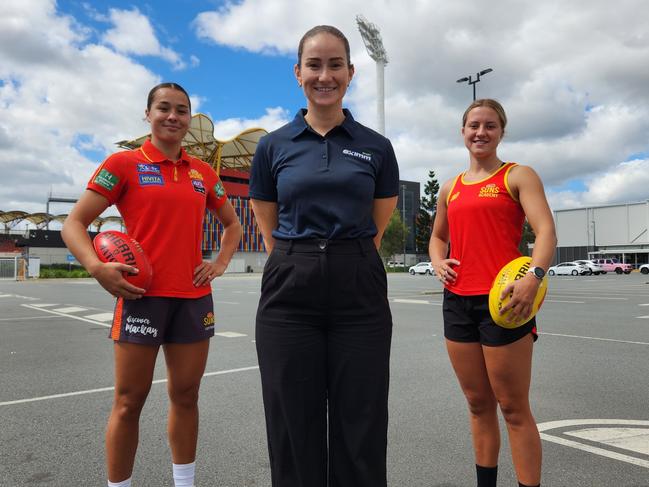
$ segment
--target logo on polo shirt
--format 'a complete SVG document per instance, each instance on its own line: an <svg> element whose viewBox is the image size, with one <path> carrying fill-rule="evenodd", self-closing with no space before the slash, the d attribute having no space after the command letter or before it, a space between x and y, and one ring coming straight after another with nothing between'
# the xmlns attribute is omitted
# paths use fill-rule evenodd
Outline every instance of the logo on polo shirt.
<svg viewBox="0 0 649 487"><path fill-rule="evenodd" d="M225 196L225 190L221 182L222 181L217 181L217 182L214 187L214 191L218 198Z"/></svg>
<svg viewBox="0 0 649 487"><path fill-rule="evenodd" d="M102 170L98 173L93 182L98 185L103 187L109 191L112 191L115 186L119 182L119 178L105 169L100 169Z"/></svg>
<svg viewBox="0 0 649 487"><path fill-rule="evenodd" d="M190 179L194 179L202 181L203 180L203 176L200 172L195 169L190 169L190 170L188 173Z"/></svg>
<svg viewBox="0 0 649 487"><path fill-rule="evenodd" d="M459 191L455 193L450 197L449 203L453 201L459 197L460 193Z"/></svg>
<svg viewBox="0 0 649 487"><path fill-rule="evenodd" d="M142 186L157 185L161 186L164 185L164 181L162 175L148 174L139 174L139 184Z"/></svg>
<svg viewBox="0 0 649 487"><path fill-rule="evenodd" d="M149 173L160 174L161 172L160 167L161 166L156 164L138 163L137 166L137 172L142 173Z"/></svg>
<svg viewBox="0 0 649 487"><path fill-rule="evenodd" d="M193 179L191 181L194 189L197 193L198 192L202 194L205 194L205 188L203 182L200 180Z"/></svg>
<svg viewBox="0 0 649 487"><path fill-rule="evenodd" d="M347 156L349 156L353 157L357 159L363 160L367 162L371 162L372 160L372 154L365 152L361 152L355 151L348 149L343 149L342 153Z"/></svg>

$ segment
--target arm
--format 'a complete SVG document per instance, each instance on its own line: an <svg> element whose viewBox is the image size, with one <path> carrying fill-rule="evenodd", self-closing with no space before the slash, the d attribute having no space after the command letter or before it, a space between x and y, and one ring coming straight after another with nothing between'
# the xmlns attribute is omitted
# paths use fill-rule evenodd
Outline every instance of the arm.
<svg viewBox="0 0 649 487"><path fill-rule="evenodd" d="M542 182L537 174L532 168L524 166L518 166L509 173L509 184L513 191L517 192L520 203L536 236L531 263L532 267L538 266L547 271L555 252L557 241L553 217L546 198ZM501 315L509 309L513 308L512 316L528 316L531 311L534 298L541 281L529 273L524 278L517 281L503 290L502 297L512 292L512 298L508 304L502 308Z"/></svg>
<svg viewBox="0 0 649 487"><path fill-rule="evenodd" d="M447 259L449 244L449 232L447 212L447 198L454 180L448 180L442 187L438 195L437 206L433 228L429 244L429 254L434 271L442 283L450 282L454 282L457 276L456 271L451 267L461 263L454 259Z"/></svg>
<svg viewBox="0 0 649 487"><path fill-rule="evenodd" d="M374 238L374 242L377 249L380 248L382 238L391 216L397 204L398 197L379 198L374 199L373 211L372 212L373 219L377 228L377 233Z"/></svg>
<svg viewBox="0 0 649 487"><path fill-rule="evenodd" d="M100 194L90 190L86 190L75 205L65 221L61 232L63 240L70 251L86 269L108 292L117 297L122 297L128 299L135 299L141 297L145 290L134 286L124 279L122 272L138 272L134 267L119 263L103 263L97 256L87 231L88 226L109 206L108 200Z"/></svg>
<svg viewBox="0 0 649 487"><path fill-rule="evenodd" d="M229 200L227 200L217 210L210 210L223 225L223 232L220 243L220 249L216 257L213 262L204 261L194 270L194 285L198 287L206 284L216 277L223 275L239 245L241 239L242 231L241 224L237 215Z"/></svg>
<svg viewBox="0 0 649 487"><path fill-rule="evenodd" d="M274 246L274 238L272 235L272 231L278 227L278 210L277 203L273 202L254 199L251 199L252 209L258 226L261 231L267 253L270 254Z"/></svg>

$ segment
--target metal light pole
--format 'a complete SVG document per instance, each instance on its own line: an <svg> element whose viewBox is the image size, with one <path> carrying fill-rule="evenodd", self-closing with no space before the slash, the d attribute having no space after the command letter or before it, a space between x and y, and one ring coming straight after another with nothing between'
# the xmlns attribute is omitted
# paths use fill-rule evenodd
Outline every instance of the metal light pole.
<svg viewBox="0 0 649 487"><path fill-rule="evenodd" d="M388 61L387 53L383 45L379 29L373 24L369 22L361 15L357 15L356 19L361 36L368 53L372 59L376 62L377 84L377 106L378 132L385 135L384 91L384 68Z"/></svg>
<svg viewBox="0 0 649 487"><path fill-rule="evenodd" d="M402 214L403 236L403 264L405 270L406 266L406 233L405 231L407 227L406 224L405 199L405 195L406 185L402 184L401 186L402 190Z"/></svg>
<svg viewBox="0 0 649 487"><path fill-rule="evenodd" d="M473 101L477 100L476 99L476 84L480 81L482 76L493 71L494 70L490 68L488 68L476 73L476 79L473 79L471 75L470 76L461 78L456 81L458 83L468 82L468 84L473 86Z"/></svg>

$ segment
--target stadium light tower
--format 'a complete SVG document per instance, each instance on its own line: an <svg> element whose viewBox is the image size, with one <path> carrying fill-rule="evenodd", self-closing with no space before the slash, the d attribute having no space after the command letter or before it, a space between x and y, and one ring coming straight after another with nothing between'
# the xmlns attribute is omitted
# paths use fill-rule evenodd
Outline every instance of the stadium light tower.
<svg viewBox="0 0 649 487"><path fill-rule="evenodd" d="M383 44L379 29L373 24L369 22L361 15L357 15L356 19L361 36L368 53L372 59L376 62L377 82L377 108L378 130L381 134L385 134L384 92L384 68L388 61L387 54Z"/></svg>
<svg viewBox="0 0 649 487"><path fill-rule="evenodd" d="M464 77L455 81L458 83L468 82L468 84L473 86L473 101L477 100L476 99L476 83L480 82L482 76L493 71L491 68L487 68L477 73L476 74L476 79L473 81L472 76Z"/></svg>

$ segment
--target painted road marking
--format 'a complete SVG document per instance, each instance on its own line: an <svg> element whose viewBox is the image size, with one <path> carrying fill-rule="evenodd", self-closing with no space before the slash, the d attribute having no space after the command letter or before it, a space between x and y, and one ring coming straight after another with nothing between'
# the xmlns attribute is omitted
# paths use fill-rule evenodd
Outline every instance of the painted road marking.
<svg viewBox="0 0 649 487"><path fill-rule="evenodd" d="M21 306L28 308L37 310L55 315L77 320L101 326L110 328L112 326L109 324L105 324L101 322L93 320L88 319L83 317L62 313L55 310L52 310L37 308L32 305L22 304Z"/></svg>
<svg viewBox="0 0 649 487"><path fill-rule="evenodd" d="M393 299L393 302L397 303L410 304L430 304L430 302L426 300L406 299Z"/></svg>
<svg viewBox="0 0 649 487"><path fill-rule="evenodd" d="M646 316L639 316L635 318L642 319L649 319L649 315L644 315Z"/></svg>
<svg viewBox="0 0 649 487"><path fill-rule="evenodd" d="M0 407L46 400L62 398L103 392L113 391L115 387L103 387L105 388L100 388L53 395L10 401L0 402ZM202 377L208 377L253 370L257 370L260 366L252 366L251 367L247 367L225 370L206 373ZM153 380L151 384L157 384L166 383L167 379Z"/></svg>
<svg viewBox="0 0 649 487"><path fill-rule="evenodd" d="M645 428L625 428L614 427L610 428L589 428L581 430L568 432L564 434L594 442L599 442L617 448L629 450L638 453L649 456L649 429Z"/></svg>
<svg viewBox="0 0 649 487"><path fill-rule="evenodd" d="M12 295L10 294L0 294L0 298L5 298L12 297Z"/></svg>
<svg viewBox="0 0 649 487"><path fill-rule="evenodd" d="M237 332L231 332L225 331L227 332L218 332L214 334L216 335L228 338L234 338L247 336L246 334L242 334Z"/></svg>
<svg viewBox="0 0 649 487"><path fill-rule="evenodd" d="M37 303L39 304L35 304L31 305L31 306L39 308L49 307L54 306L58 306L58 304L44 303Z"/></svg>
<svg viewBox="0 0 649 487"><path fill-rule="evenodd" d="M84 317L92 320L101 321L111 321L113 318L113 313L98 313L100 314L87 315Z"/></svg>
<svg viewBox="0 0 649 487"><path fill-rule="evenodd" d="M638 306L649 306L649 303L644 303L642 304L638 304Z"/></svg>
<svg viewBox="0 0 649 487"><path fill-rule="evenodd" d="M574 338L587 339L601 341L607 341L612 342L634 344L645 345L649 345L649 342L645 342L629 341L613 339L595 337L585 336L579 336L573 335L542 332L537 333L540 335L558 336L563 337Z"/></svg>
<svg viewBox="0 0 649 487"><path fill-rule="evenodd" d="M545 299L544 301L545 303L549 302L560 303L579 304L585 304L585 302L583 301L575 301L557 300Z"/></svg>
<svg viewBox="0 0 649 487"><path fill-rule="evenodd" d="M647 447L649 435L649 421L639 420L583 419L581 420L568 420L547 422L538 424L538 429L543 440L570 447L646 468L649 468L649 460L627 455L614 451L566 438L560 435L567 435L618 449L625 449L636 453L647 454ZM640 452L637 448L637 441L641 441ZM594 427L588 428L574 428L587 425ZM554 433L549 432L556 429L565 430ZM632 428L626 428L622 426L629 426Z"/></svg>
<svg viewBox="0 0 649 487"><path fill-rule="evenodd" d="M52 310L61 313L72 313L82 311L87 311L87 308L73 306L70 307L58 308Z"/></svg>
<svg viewBox="0 0 649 487"><path fill-rule="evenodd" d="M54 316L36 316L34 317L24 317L4 318L0 318L0 321L12 321L25 320L44 319L48 319L57 318Z"/></svg>

